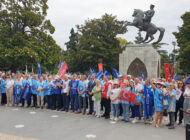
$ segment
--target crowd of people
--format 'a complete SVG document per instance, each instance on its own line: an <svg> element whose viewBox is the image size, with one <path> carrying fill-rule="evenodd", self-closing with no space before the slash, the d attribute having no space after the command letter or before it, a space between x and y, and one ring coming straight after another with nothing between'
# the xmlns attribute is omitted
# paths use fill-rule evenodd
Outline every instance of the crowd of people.
<svg viewBox="0 0 190 140"><path fill-rule="evenodd" d="M114 121L119 121L122 115L122 121L135 123L143 118L145 124L151 124L154 120L155 128L162 127L163 121L169 117L169 122L167 125L169 129L174 129L177 121L180 126L184 118L184 124L190 123L190 117L188 113L190 106L190 80L184 85L184 80L173 80L168 82L164 79L151 79L147 78L146 80L141 77L136 77L129 75L125 76L119 75L119 79L112 80L110 76L102 76L101 80L97 79L95 74L92 74L89 79L86 75L75 75L77 74L69 75L65 74L63 79L56 75L43 74L39 76L33 73L27 74L23 74L17 71L17 74L9 72L5 73L0 71L0 85L1 105L11 106L30 107L45 109L49 109L68 112L68 111L79 114L80 113L84 115L92 115L98 118L103 117L106 119L110 119Z"/></svg>

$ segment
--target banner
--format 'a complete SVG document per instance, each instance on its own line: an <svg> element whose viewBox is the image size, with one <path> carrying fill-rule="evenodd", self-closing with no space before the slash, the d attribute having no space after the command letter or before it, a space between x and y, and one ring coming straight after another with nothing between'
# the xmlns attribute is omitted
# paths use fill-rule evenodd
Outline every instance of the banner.
<svg viewBox="0 0 190 140"><path fill-rule="evenodd" d="M38 76L39 78L42 74L40 64L38 60Z"/></svg>
<svg viewBox="0 0 190 140"><path fill-rule="evenodd" d="M99 71L102 71L103 73L103 65L100 61L100 63L98 63L98 67Z"/></svg>
<svg viewBox="0 0 190 140"><path fill-rule="evenodd" d="M173 63L170 67L171 76L172 80L174 77L174 70Z"/></svg>
<svg viewBox="0 0 190 140"><path fill-rule="evenodd" d="M108 76L109 72L105 69L104 70L104 75L107 76Z"/></svg>
<svg viewBox="0 0 190 140"><path fill-rule="evenodd" d="M165 74L165 78L168 82L169 76L170 78L170 74L169 67L170 67L168 63L164 64L164 70Z"/></svg>
<svg viewBox="0 0 190 140"><path fill-rule="evenodd" d="M59 70L60 71L56 74L61 78L63 78L66 73L66 72L68 69L67 63L65 62L64 62Z"/></svg>
<svg viewBox="0 0 190 140"><path fill-rule="evenodd" d="M101 80L101 78L103 74L102 70L101 72L100 70L97 74L96 79Z"/></svg>

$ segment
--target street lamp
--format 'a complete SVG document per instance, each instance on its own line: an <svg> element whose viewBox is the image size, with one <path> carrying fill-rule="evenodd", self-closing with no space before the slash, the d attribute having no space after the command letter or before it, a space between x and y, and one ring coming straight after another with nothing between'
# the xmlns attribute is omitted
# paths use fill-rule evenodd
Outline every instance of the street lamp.
<svg viewBox="0 0 190 140"><path fill-rule="evenodd" d="M172 41L172 45L174 46L173 53L173 62L174 68L174 72L175 74L175 69L176 61L175 52L176 42L174 41Z"/></svg>

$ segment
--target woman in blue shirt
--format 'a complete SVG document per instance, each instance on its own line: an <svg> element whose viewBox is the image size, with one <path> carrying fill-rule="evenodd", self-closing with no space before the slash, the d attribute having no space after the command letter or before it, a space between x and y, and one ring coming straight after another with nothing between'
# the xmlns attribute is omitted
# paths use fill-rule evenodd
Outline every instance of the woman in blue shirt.
<svg viewBox="0 0 190 140"><path fill-rule="evenodd" d="M152 86L154 90L154 99L155 113L156 111L155 116L155 127L157 128L162 126L163 112L164 111L163 106L164 108L163 103L163 97L162 84L161 82L157 82L156 84L156 88L155 85L152 85Z"/></svg>

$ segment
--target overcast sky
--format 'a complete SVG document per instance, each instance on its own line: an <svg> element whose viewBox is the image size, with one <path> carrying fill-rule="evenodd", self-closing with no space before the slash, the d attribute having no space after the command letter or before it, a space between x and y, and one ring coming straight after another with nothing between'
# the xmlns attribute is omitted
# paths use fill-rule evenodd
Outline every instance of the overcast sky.
<svg viewBox="0 0 190 140"><path fill-rule="evenodd" d="M166 30L164 38L162 42L170 44L162 48L171 52L173 48L171 44L172 41L176 41L175 37L173 36L172 32L177 31L177 26L182 26L182 21L179 17L187 11L190 11L190 0L49 0L48 3L49 8L48 11L48 19L50 19L56 30L53 36L59 46L60 45L64 50L65 48L64 43L69 40L70 32L71 28L76 26L78 24L83 24L86 19L100 18L105 13L116 15L119 20L125 20L132 21L133 17L132 16L134 9L141 9L144 11L149 9L150 4L155 4L155 14L152 21L155 25L160 27L164 27ZM134 41L136 35L138 31L135 27L128 27L128 32L124 35L121 36L129 41ZM158 32L155 36L156 40L159 34Z"/></svg>

